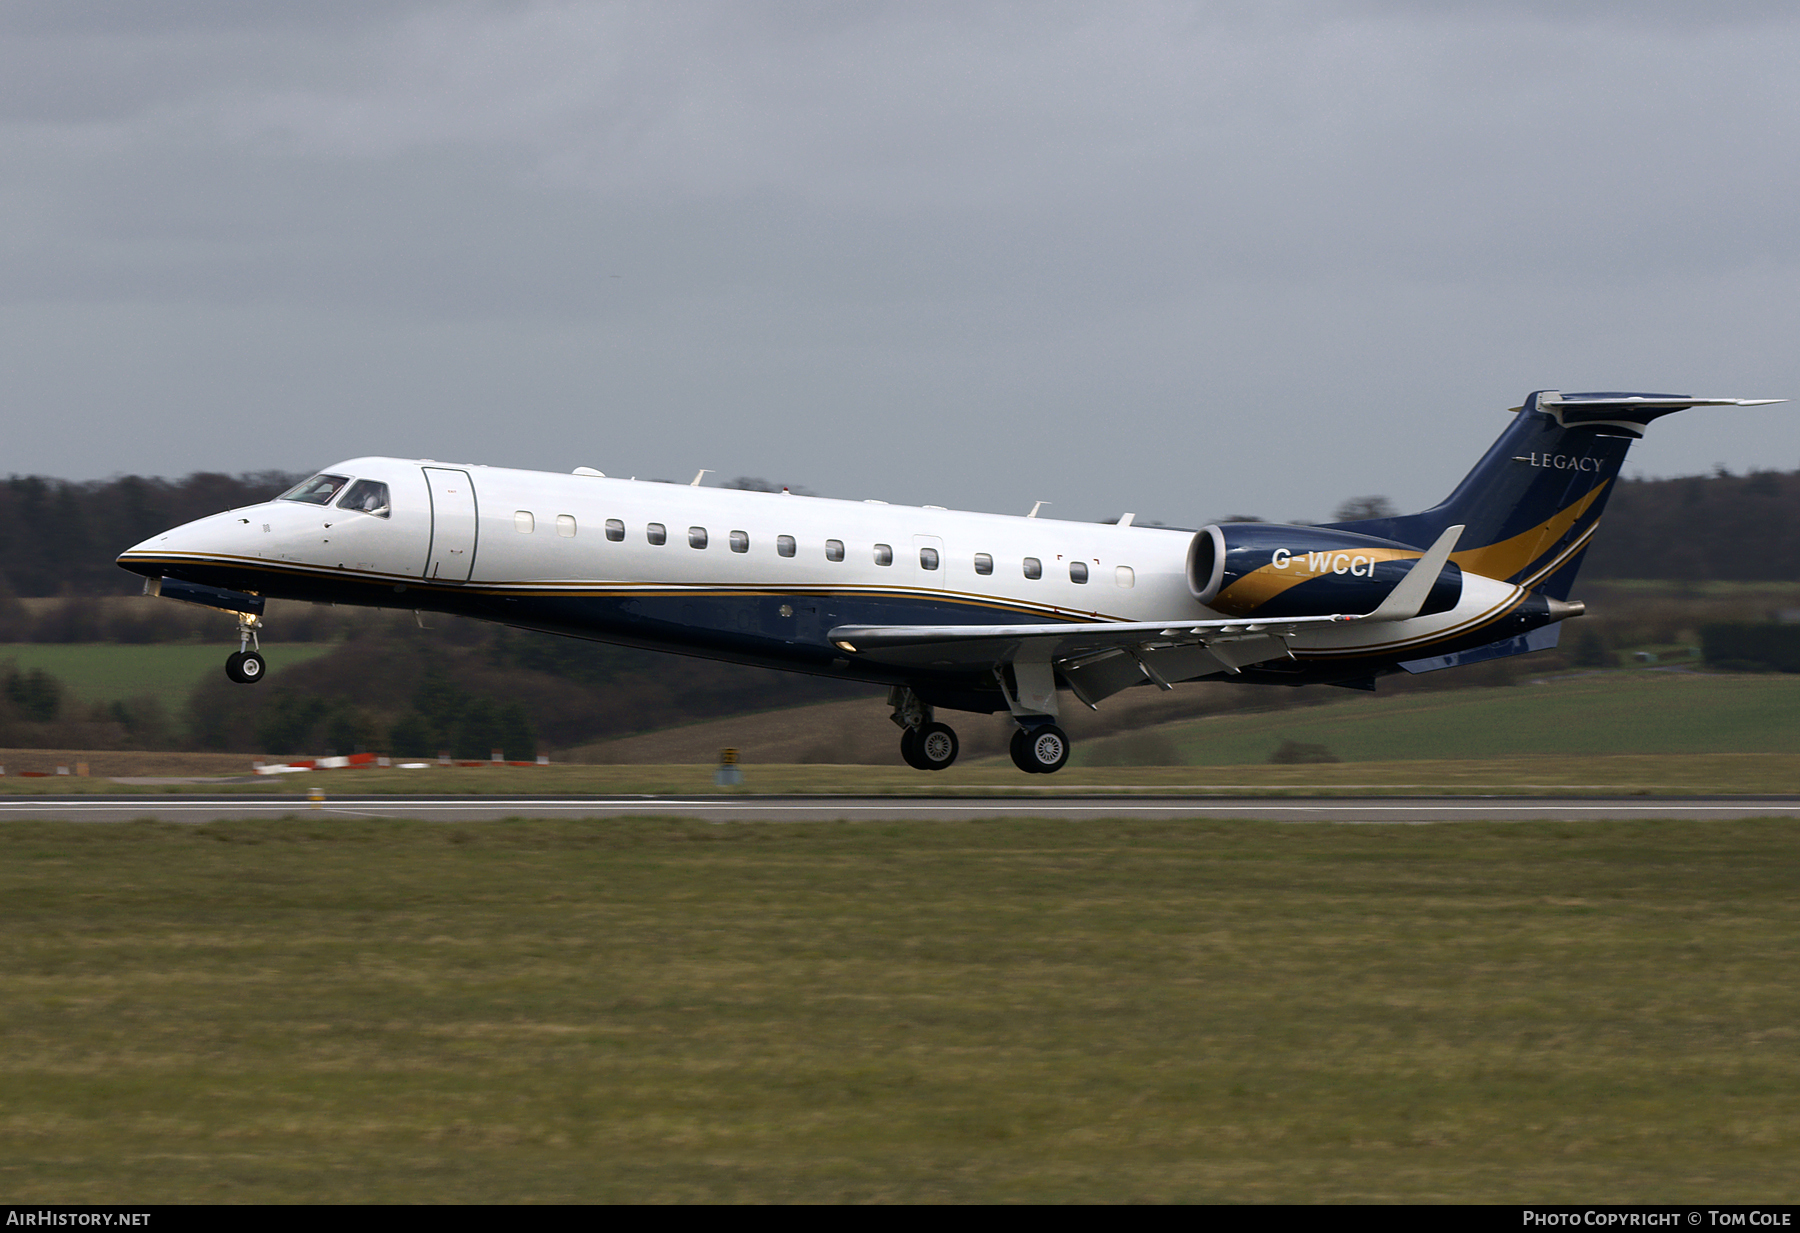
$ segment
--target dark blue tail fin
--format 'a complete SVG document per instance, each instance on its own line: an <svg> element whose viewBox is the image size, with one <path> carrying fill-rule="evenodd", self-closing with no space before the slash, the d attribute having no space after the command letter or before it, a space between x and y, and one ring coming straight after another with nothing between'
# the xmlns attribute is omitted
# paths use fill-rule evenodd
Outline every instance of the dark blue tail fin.
<svg viewBox="0 0 1800 1233"><path fill-rule="evenodd" d="M1466 571L1520 585L1557 599L1567 599L1579 565L1618 477L1630 445L1654 418L1694 406L1753 405L1784 400L1696 398L1679 395L1540 391L1529 395L1512 423L1451 494L1440 505L1416 514L1331 524L1335 527L1424 547L1451 524L1466 526L1453 560Z"/></svg>

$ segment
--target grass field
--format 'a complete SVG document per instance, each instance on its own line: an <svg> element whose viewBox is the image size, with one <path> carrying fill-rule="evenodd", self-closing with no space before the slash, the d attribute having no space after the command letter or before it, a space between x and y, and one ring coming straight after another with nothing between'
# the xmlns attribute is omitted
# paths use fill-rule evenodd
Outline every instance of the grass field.
<svg viewBox="0 0 1800 1233"><path fill-rule="evenodd" d="M1076 751L1068 767L1054 777L1024 776L1005 758L968 756L943 775L924 775L901 765L886 708L876 701L832 704L690 726L668 736L666 751L656 737L632 738L642 759L615 765L558 764L548 767L343 771L259 781L254 791L302 792L316 782L330 792L679 793L712 791L712 756L758 729L790 732L771 752L804 747L807 732L859 723L873 730L871 764L808 763L790 758L759 758L754 743L745 748L746 791L940 793L1130 788L1150 790L1519 791L1575 789L1609 792L1800 792L1800 676L1627 671L1555 679L1543 684L1390 695L1351 695L1327 705L1229 713L1154 725L1156 697L1131 700L1147 728L1120 736L1083 735L1081 714L1069 720ZM0 749L0 793L118 792L111 775L243 775L257 756ZM1109 752L1146 734L1179 763L1167 766L1099 765ZM1288 739L1328 747L1342 762L1295 766L1269 765L1269 754ZM18 772L88 762L92 777L19 778Z"/></svg>
<svg viewBox="0 0 1800 1233"><path fill-rule="evenodd" d="M223 640L213 643L92 644L20 643L0 644L0 661L12 659L21 670L41 669L59 678L73 698L85 702L111 702L149 694L178 705L205 676L222 673L226 656L236 648ZM282 644L277 655L281 664L299 663L329 651L331 644Z"/></svg>
<svg viewBox="0 0 1800 1233"><path fill-rule="evenodd" d="M1347 762L1504 758L1534 755L1800 753L1800 676L1629 671L1603 673L1507 687L1348 698L1336 704L1292 710L1219 715L1158 728L1173 740L1183 762L1190 765L1232 765L1265 761L1283 739L1322 744ZM1078 745L1072 760L1080 766L1086 752Z"/></svg>
<svg viewBox="0 0 1800 1233"><path fill-rule="evenodd" d="M11 824L0 828L0 1166L10 1202L745 1200L1794 1202L1800 1141L1800 898L1792 893L1800 822L1381 827L1217 823L713 826L659 820L442 826L300 820L206 826Z"/></svg>

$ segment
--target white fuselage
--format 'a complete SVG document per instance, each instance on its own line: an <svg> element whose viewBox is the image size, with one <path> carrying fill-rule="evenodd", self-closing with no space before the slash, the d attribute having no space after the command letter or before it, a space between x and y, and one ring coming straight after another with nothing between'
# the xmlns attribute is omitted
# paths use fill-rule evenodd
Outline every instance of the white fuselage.
<svg viewBox="0 0 1800 1233"><path fill-rule="evenodd" d="M850 622L1181 621L1220 617L1197 600L1186 569L1193 531L1064 521L416 460L371 457L346 460L325 473L386 483L392 502L382 515L281 499L203 519L146 540L119 558L138 572L215 570L214 582L269 596L455 611L528 627L764 662L781 658L783 647L817 658L829 625ZM1450 611L1382 625L1313 626L1296 633L1289 645L1300 660L1392 654L1480 628L1521 600L1520 588L1469 574L1459 604ZM656 627L610 624L607 615L549 619L547 603L561 598L601 601L626 614L656 613ZM671 606L670 600L738 600L736 609Z"/></svg>

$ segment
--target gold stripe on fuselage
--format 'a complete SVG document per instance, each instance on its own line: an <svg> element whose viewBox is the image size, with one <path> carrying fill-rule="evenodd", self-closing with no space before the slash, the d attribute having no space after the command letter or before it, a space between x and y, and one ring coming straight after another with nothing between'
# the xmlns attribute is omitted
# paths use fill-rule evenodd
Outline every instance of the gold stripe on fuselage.
<svg viewBox="0 0 1800 1233"><path fill-rule="evenodd" d="M1295 651L1295 659L1327 659L1391 655L1403 650L1412 650L1464 637L1498 621L1511 613L1531 596L1522 588L1515 588L1505 598L1491 608L1449 628L1410 638L1364 644L1345 648L1304 648Z"/></svg>
<svg viewBox="0 0 1800 1233"><path fill-rule="evenodd" d="M1356 572L1362 576L1376 563L1398 560L1417 560L1424 554L1416 550L1370 548L1366 549L1295 553L1281 566L1270 563L1240 577L1218 595L1209 607L1232 616L1250 616L1271 600L1294 587L1319 578Z"/></svg>
<svg viewBox="0 0 1800 1233"><path fill-rule="evenodd" d="M1522 572L1547 551L1581 518L1607 487L1610 480L1601 483L1568 507L1544 522L1520 534L1486 546L1452 553L1450 559L1466 571L1497 580L1507 580Z"/></svg>

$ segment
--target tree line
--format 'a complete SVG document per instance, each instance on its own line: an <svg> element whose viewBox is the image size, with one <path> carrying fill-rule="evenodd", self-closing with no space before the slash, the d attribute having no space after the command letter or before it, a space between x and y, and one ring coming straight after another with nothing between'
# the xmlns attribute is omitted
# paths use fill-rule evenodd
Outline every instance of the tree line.
<svg viewBox="0 0 1800 1233"><path fill-rule="evenodd" d="M515 631L441 616L421 631L409 615L296 605L282 619L273 678L252 690L210 677L189 694L89 704L73 699L53 677L0 661L0 746L214 749L277 754L376 751L483 758L495 747L514 757L726 714L859 696L866 686ZM1389 680L1383 690L1503 683L1517 673L1555 671L1554 659L1598 667L1616 657L1616 647L1677 642L1710 621L1746 619L1740 604L1724 596L1645 596L1607 585L1607 578L1695 583L1716 580L1800 582L1800 473L1759 472L1743 476L1722 473L1665 480L1620 480L1583 571L1583 593L1598 604L1562 651L1460 672ZM236 476L201 474L177 481L130 478L77 484L31 476L0 481L0 642L230 642L228 617L186 605L128 598L95 603L93 597L137 590L138 580L113 565L117 551L174 524L271 497L301 477L268 472ZM329 643L330 653L303 663L280 663L279 643ZM1735 662L1788 669L1787 660L1749 643L1724 655ZM1386 499L1363 496L1358 510ZM731 486L764 486L742 478Z"/></svg>
<svg viewBox="0 0 1800 1233"><path fill-rule="evenodd" d="M176 480L131 476L84 482L15 475L0 482L0 598L128 594L140 589L141 581L114 565L119 552L167 528L214 513L267 500L305 477L294 473L268 471L242 474L198 473ZM1771 581L1800 578L1800 472L1758 471L1739 476L1720 470L1712 474L1668 479L1619 479L1583 571L1587 578L1632 578L1698 582L1718 580ZM1370 509L1392 510L1384 497L1358 497L1339 511L1345 516L1367 516ZM725 487L772 489L766 481L740 476Z"/></svg>
<svg viewBox="0 0 1800 1233"><path fill-rule="evenodd" d="M197 473L178 480L129 476L100 481L75 482L39 476L12 476L0 482L0 597L127 594L139 590L143 582L115 565L117 554L151 536L179 524L236 507L266 501L303 479L304 475L267 471L236 475Z"/></svg>

